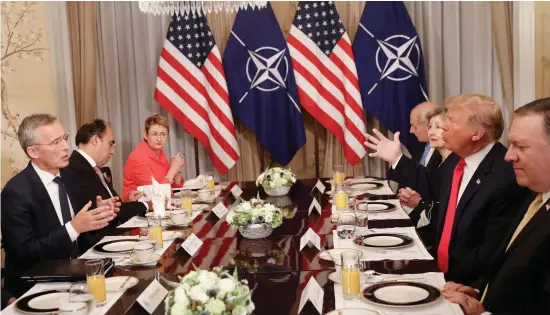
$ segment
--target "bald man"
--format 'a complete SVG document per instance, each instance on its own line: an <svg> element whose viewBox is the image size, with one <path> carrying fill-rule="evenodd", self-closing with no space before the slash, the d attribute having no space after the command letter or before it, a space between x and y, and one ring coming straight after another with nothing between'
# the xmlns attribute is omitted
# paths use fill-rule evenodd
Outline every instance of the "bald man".
<svg viewBox="0 0 550 315"><path fill-rule="evenodd" d="M437 104L429 102L424 102L419 104L411 110L410 117L410 133L415 135L422 146L411 146L410 151L412 159L415 163L428 168L429 173L435 172L441 162L441 154L429 146L428 123L427 114L434 109L439 107ZM391 167L386 174L387 179L397 182L400 189L407 187L411 188L415 191L419 192L420 195L429 193L428 184L424 182L417 182L417 177L411 178L398 173ZM413 208L417 205L411 204L406 205Z"/></svg>

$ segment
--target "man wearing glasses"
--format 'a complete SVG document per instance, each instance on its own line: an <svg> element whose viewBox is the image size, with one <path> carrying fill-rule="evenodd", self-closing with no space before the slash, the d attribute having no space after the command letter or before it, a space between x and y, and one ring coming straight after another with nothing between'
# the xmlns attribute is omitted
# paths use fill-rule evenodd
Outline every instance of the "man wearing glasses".
<svg viewBox="0 0 550 315"><path fill-rule="evenodd" d="M73 189L74 185L62 176L61 169L69 164L68 141L69 136L55 117L47 114L34 114L24 119L19 127L18 136L21 146L31 161L25 169L8 181L1 193L1 233L6 255L5 264L5 288L15 296L19 296L29 289L28 285L20 280L21 273L42 260L65 258L76 258L80 255L79 242L84 241L87 232L103 228L117 215L119 203L115 204L110 200L103 200L98 196L96 200L98 207L90 210L91 202L79 200ZM80 204L87 204L81 208L75 206Z"/></svg>

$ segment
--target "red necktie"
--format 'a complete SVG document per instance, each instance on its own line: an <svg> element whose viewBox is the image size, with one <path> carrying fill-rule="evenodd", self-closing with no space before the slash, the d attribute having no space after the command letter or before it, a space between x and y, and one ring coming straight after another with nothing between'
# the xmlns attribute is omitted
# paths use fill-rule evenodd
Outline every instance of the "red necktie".
<svg viewBox="0 0 550 315"><path fill-rule="evenodd" d="M457 207L459 190L464 171L466 164L465 160L461 159L456 166L454 170L451 189L444 225L442 234L437 252L438 264L439 269L444 273L448 272L449 260L449 247Z"/></svg>

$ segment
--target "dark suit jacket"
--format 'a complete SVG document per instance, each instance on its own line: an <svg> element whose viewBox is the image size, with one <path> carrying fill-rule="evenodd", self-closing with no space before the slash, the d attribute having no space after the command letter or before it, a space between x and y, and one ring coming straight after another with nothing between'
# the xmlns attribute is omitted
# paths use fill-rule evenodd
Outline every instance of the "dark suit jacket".
<svg viewBox="0 0 550 315"><path fill-rule="evenodd" d="M74 150L71 155L69 161L69 165L65 168L65 172L69 173L72 178L77 184L80 197L79 199L88 202L88 199L92 201L92 208L96 208L95 201L97 196L101 196L104 199L111 198L94 169L90 164L78 151ZM142 202L125 202L121 204L120 211L115 220L111 221L111 225L115 226L129 219L134 216L145 212L147 208ZM108 188L114 196L118 196L111 183L107 182Z"/></svg>
<svg viewBox="0 0 550 315"><path fill-rule="evenodd" d="M454 221L449 249L449 269L445 276L447 281L453 281L466 284L471 284L487 272L489 267L498 257L500 243L506 234L517 211L520 202L527 196L528 190L517 185L512 165L503 159L507 149L501 144L497 142L482 161L473 175L458 203ZM436 223L436 231L432 253L437 260L437 250L443 229L449 198L454 169L461 158L453 153L446 160L445 166L441 170L441 181L438 199L439 203L439 217ZM431 181L425 167L410 168L410 160L401 158L395 170L401 174L409 172L407 176L423 178L427 181Z"/></svg>
<svg viewBox="0 0 550 315"><path fill-rule="evenodd" d="M426 167L418 163L421 157L416 160L407 158L406 156L402 156L400 160L398 164L406 165L406 169L398 170L390 167L387 173L387 178L399 183L399 188L409 187L419 193L424 198L434 199L431 193L429 180L426 180L436 174L441 163L442 158L439 152L435 149L426 166ZM408 171L409 168L424 168L428 172L428 176L417 176L418 171ZM401 161L403 159L406 164L402 164Z"/></svg>
<svg viewBox="0 0 550 315"><path fill-rule="evenodd" d="M1 224L2 240L5 251L5 289L15 296L19 296L31 287L20 281L20 274L38 262L49 259L71 258L71 250L74 246L65 227L60 223L53 204L45 187L30 162L25 169L8 181L1 193ZM75 215L81 209L77 204L81 203L74 194L73 184L69 182L67 176L61 171L61 177L66 187ZM85 232L78 237L78 244L87 237Z"/></svg>
<svg viewBox="0 0 550 315"><path fill-rule="evenodd" d="M550 202L546 202L533 217L520 233L496 265L490 271L488 279L489 285L484 302L484 307L495 315L537 315L550 314L550 212L546 207ZM499 251L504 252L511 238L536 194L532 194L518 211ZM481 293L485 288L480 288Z"/></svg>

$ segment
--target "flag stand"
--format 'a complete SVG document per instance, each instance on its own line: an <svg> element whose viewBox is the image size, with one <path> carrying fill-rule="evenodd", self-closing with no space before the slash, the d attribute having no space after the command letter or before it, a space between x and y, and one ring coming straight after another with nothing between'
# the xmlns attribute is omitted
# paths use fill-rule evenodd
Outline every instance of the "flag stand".
<svg viewBox="0 0 550 315"><path fill-rule="evenodd" d="M200 175L199 159L198 142L198 141L195 137L194 139L194 143L195 155L195 164L196 172L197 176Z"/></svg>
<svg viewBox="0 0 550 315"><path fill-rule="evenodd" d="M319 158L319 149L318 130L318 120L315 119L314 132L315 143L314 144L315 166L315 173L316 178L320 178Z"/></svg>

